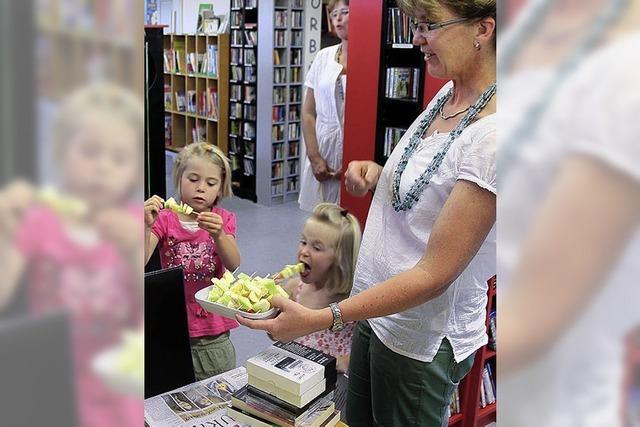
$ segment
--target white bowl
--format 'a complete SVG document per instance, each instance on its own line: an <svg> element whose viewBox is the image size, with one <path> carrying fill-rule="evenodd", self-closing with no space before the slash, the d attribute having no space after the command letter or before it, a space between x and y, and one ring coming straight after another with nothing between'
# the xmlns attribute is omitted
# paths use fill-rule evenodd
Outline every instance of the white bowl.
<svg viewBox="0 0 640 427"><path fill-rule="evenodd" d="M241 310L235 309L213 302L208 301L208 296L213 285L198 291L195 295L196 300L204 310L235 320L235 315L238 314L249 319L267 319L275 317L279 310L275 307L265 312L259 313L249 313Z"/></svg>

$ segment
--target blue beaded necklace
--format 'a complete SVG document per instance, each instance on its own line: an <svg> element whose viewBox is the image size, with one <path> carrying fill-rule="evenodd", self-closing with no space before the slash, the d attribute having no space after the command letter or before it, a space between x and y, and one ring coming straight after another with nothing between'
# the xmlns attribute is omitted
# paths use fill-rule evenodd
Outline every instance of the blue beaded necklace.
<svg viewBox="0 0 640 427"><path fill-rule="evenodd" d="M392 205L396 212L408 210L418 201L424 189L440 166L446 154L454 141L488 103L496 92L496 83L490 85L469 109L465 116L450 133L447 140L435 155L425 171L416 180L412 185L403 200L400 199L400 184L401 178L410 158L421 143L421 136L434 120L437 114L453 93L452 87L446 95L440 98L429 112L420 122L404 151L393 174L392 191Z"/></svg>

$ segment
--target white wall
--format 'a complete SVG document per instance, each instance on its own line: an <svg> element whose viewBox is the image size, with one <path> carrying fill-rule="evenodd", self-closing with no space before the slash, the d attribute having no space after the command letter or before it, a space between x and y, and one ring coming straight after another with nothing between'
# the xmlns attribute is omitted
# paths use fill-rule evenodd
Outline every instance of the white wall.
<svg viewBox="0 0 640 427"><path fill-rule="evenodd" d="M229 15L230 0L161 0L159 4L160 14L160 24L171 25L172 21L173 12L176 12L176 29L170 27L165 29L165 33L173 32L180 33L194 33L196 29L199 5L203 3L213 4L214 13L217 15Z"/></svg>

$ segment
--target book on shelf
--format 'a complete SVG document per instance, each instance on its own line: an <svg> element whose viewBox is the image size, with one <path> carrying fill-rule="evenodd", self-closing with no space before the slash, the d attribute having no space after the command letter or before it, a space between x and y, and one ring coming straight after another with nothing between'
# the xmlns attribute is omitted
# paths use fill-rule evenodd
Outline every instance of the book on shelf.
<svg viewBox="0 0 640 427"><path fill-rule="evenodd" d="M290 177L287 181L287 191L290 192L297 192L298 190L298 181L297 176L293 176L295 177Z"/></svg>
<svg viewBox="0 0 640 427"><path fill-rule="evenodd" d="M288 161L289 172L288 170L289 175L294 175L298 174L298 160Z"/></svg>
<svg viewBox="0 0 640 427"><path fill-rule="evenodd" d="M279 179L283 178L283 173L282 162L277 162L272 164L272 179ZM268 387L269 382L263 382L258 378L256 377L253 385L257 387L263 387L261 386ZM324 390L325 385L323 382L321 389ZM293 395L294 397L297 395ZM300 404L303 405L305 404Z"/></svg>
<svg viewBox="0 0 640 427"><path fill-rule="evenodd" d="M244 69L245 72L244 81L252 83L252 82L256 82L257 77L255 73L255 67L253 66L245 66Z"/></svg>
<svg viewBox="0 0 640 427"><path fill-rule="evenodd" d="M206 142L206 129L200 126L196 126L192 128L192 136L193 142Z"/></svg>
<svg viewBox="0 0 640 427"><path fill-rule="evenodd" d="M482 378L480 392L480 406L483 408L487 406L496 402L495 384L493 379L492 370L490 364L486 363L483 369L482 374Z"/></svg>
<svg viewBox="0 0 640 427"><path fill-rule="evenodd" d="M302 11L292 11L291 16L291 23L292 27L299 28L303 27L303 15Z"/></svg>
<svg viewBox="0 0 640 427"><path fill-rule="evenodd" d="M385 130L383 154L385 157L389 157L391 153L406 131L407 129L403 128L391 127L386 127Z"/></svg>
<svg viewBox="0 0 640 427"><path fill-rule="evenodd" d="M274 106L273 108L273 112L272 121L275 122L281 122L285 121L286 107L282 106Z"/></svg>
<svg viewBox="0 0 640 427"><path fill-rule="evenodd" d="M165 146L172 146L172 119L170 115L165 115L164 120L164 126Z"/></svg>
<svg viewBox="0 0 640 427"><path fill-rule="evenodd" d="M244 160L243 158L244 171L245 175L250 176L254 175L255 173L254 166L252 160L250 159L245 158Z"/></svg>
<svg viewBox="0 0 640 427"><path fill-rule="evenodd" d="M229 426L234 424L234 420L226 413L233 393L245 386L247 379L245 367L240 367L216 376L187 385L144 400L144 423L150 427L161 427L214 425Z"/></svg>
<svg viewBox="0 0 640 427"><path fill-rule="evenodd" d="M273 125L272 128L272 141L280 141L284 139L284 133L285 125L281 124L277 125Z"/></svg>
<svg viewBox="0 0 640 427"><path fill-rule="evenodd" d="M492 350L496 350L496 314L495 310L492 310L489 314L489 338L488 347L492 349Z"/></svg>
<svg viewBox="0 0 640 427"><path fill-rule="evenodd" d="M289 144L288 149L289 149L288 153L288 157L297 157L299 153L299 143L296 141L290 141Z"/></svg>
<svg viewBox="0 0 640 427"><path fill-rule="evenodd" d="M271 184L271 195L274 196L280 196L283 194L284 190L284 185L282 180L278 181Z"/></svg>
<svg viewBox="0 0 640 427"><path fill-rule="evenodd" d="M276 10L274 14L274 25L277 27L287 27L287 25L288 11L286 11Z"/></svg>
<svg viewBox="0 0 640 427"><path fill-rule="evenodd" d="M176 104L176 111L181 112L186 112L186 100L184 91L177 91L175 92Z"/></svg>
<svg viewBox="0 0 640 427"><path fill-rule="evenodd" d="M461 412L460 402L459 391L459 387L460 386L456 385L452 394L450 403L449 407L449 411L450 415L452 414L456 414Z"/></svg>
<svg viewBox="0 0 640 427"><path fill-rule="evenodd" d="M246 103L243 107L243 114L245 119L248 120L256 120L257 114L257 107L254 105L247 105Z"/></svg>
<svg viewBox="0 0 640 427"><path fill-rule="evenodd" d="M387 44L396 44L411 45L413 37L410 28L410 17L404 13L398 7L388 8Z"/></svg>
<svg viewBox="0 0 640 427"><path fill-rule="evenodd" d="M214 44L211 44L207 46L206 62L204 59L201 68L201 72L208 75L212 77L217 77L218 73L218 46Z"/></svg>
<svg viewBox="0 0 640 427"><path fill-rule="evenodd" d="M255 138L256 134L256 130L255 125L254 123L250 123L247 122L243 123L243 136L247 138Z"/></svg>
<svg viewBox="0 0 640 427"><path fill-rule="evenodd" d="M213 87L209 87L207 91L207 113L208 111L207 117L215 119L219 118L218 117L218 95L217 88Z"/></svg>
<svg viewBox="0 0 640 427"><path fill-rule="evenodd" d="M172 94L171 85L165 82L164 87L164 108L168 110L172 110L172 98L173 98Z"/></svg>
<svg viewBox="0 0 640 427"><path fill-rule="evenodd" d="M256 98L256 87L254 86L244 86L244 101L247 102L254 102Z"/></svg>
<svg viewBox="0 0 640 427"><path fill-rule="evenodd" d="M197 111L197 94L195 90L188 90L187 93L187 112L192 113L196 113Z"/></svg>
<svg viewBox="0 0 640 427"><path fill-rule="evenodd" d="M245 44L250 46L254 46L257 45L257 31L255 30L245 30L244 32L245 40Z"/></svg>
<svg viewBox="0 0 640 427"><path fill-rule="evenodd" d="M164 49L163 52L163 69L165 73L170 73L174 72L174 61L175 55L173 49Z"/></svg>
<svg viewBox="0 0 640 427"><path fill-rule="evenodd" d="M245 155L254 157L253 156L255 155L255 142L253 141L246 141L245 139L244 144Z"/></svg>
<svg viewBox="0 0 640 427"><path fill-rule="evenodd" d="M301 395L308 391L324 379L327 384L335 384L337 377L336 358L293 341L285 343L278 341L257 355L247 360L246 365L248 374L270 384L270 389L266 391L277 396L279 391Z"/></svg>
<svg viewBox="0 0 640 427"><path fill-rule="evenodd" d="M231 44L236 45L242 45L243 43L243 36L241 31L239 30L232 30L231 33L231 41L230 39Z"/></svg>
<svg viewBox="0 0 640 427"><path fill-rule="evenodd" d="M244 49L244 64L256 65L256 60L255 51L252 49Z"/></svg>
<svg viewBox="0 0 640 427"><path fill-rule="evenodd" d="M396 99L406 99L415 100L418 98L419 78L420 68L396 67L387 68L386 81L386 89L385 94L387 98Z"/></svg>

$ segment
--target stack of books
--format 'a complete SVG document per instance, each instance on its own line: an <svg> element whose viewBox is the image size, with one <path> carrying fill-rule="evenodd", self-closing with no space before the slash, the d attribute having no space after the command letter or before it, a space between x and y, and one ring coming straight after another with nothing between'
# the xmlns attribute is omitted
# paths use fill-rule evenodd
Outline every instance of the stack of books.
<svg viewBox="0 0 640 427"><path fill-rule="evenodd" d="M247 362L248 384L233 394L231 398L232 406L227 413L237 421L256 427L275 426L306 427L334 427L340 420L340 411L336 410L335 404L332 400L337 378L336 358L295 342L277 342Z"/></svg>

